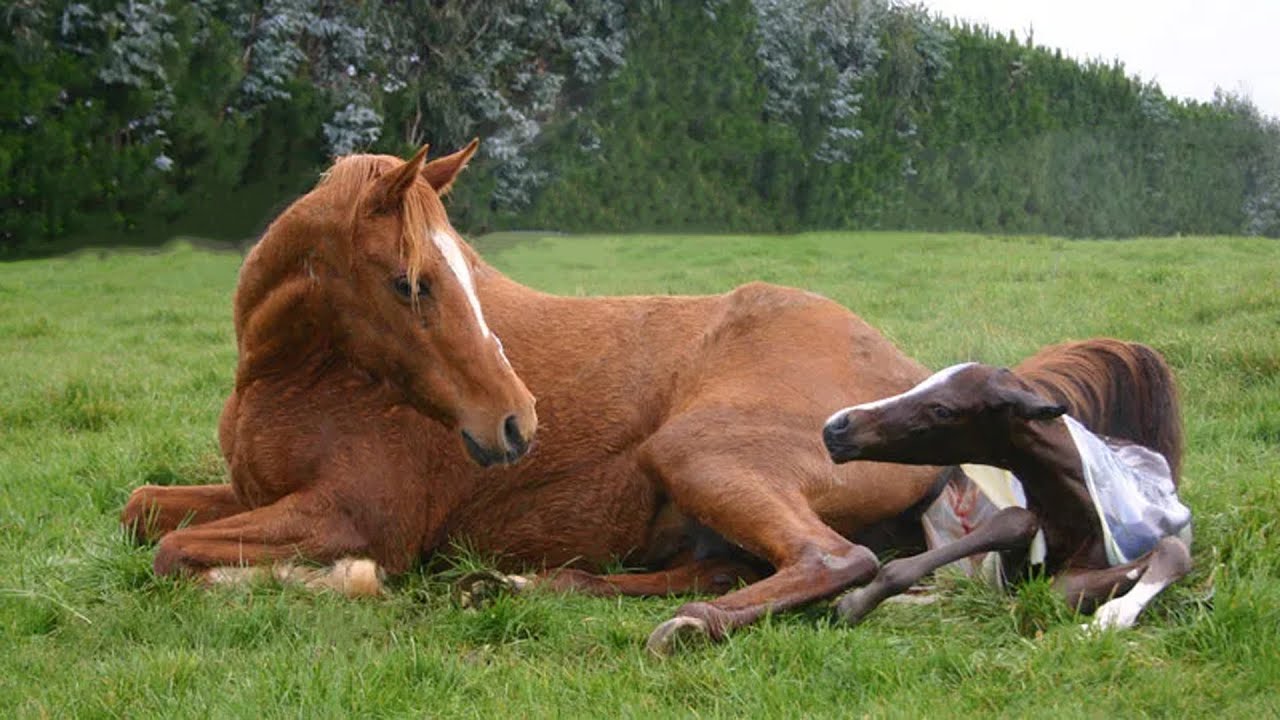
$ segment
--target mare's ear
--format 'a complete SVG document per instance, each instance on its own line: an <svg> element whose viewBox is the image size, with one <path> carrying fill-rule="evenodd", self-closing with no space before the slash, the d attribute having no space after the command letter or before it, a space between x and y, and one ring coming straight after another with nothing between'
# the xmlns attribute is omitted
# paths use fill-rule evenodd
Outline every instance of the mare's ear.
<svg viewBox="0 0 1280 720"><path fill-rule="evenodd" d="M452 154L438 158L426 164L422 171L423 176L439 195L443 195L448 192L457 176L466 166L478 147L479 139L472 140L466 147Z"/></svg>
<svg viewBox="0 0 1280 720"><path fill-rule="evenodd" d="M368 207L372 213L392 212L400 209L405 194L412 186L422 169L428 150L428 145L424 144L410 160L377 179L375 186L369 192Z"/></svg>
<svg viewBox="0 0 1280 720"><path fill-rule="evenodd" d="M1001 399L1017 417L1027 420L1049 420L1065 414L1067 409L1064 405L1053 403L1036 393L1014 388L1006 388L1001 391Z"/></svg>

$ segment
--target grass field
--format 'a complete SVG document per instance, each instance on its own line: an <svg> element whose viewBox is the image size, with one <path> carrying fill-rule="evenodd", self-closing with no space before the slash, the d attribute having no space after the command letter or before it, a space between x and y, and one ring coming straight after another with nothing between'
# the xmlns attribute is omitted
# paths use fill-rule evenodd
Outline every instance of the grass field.
<svg viewBox="0 0 1280 720"><path fill-rule="evenodd" d="M1148 239L1120 242L909 234L812 234L795 237L506 237L476 243L490 261L527 285L565 294L714 293L754 278L810 288L843 302L931 367L966 359L1010 364L1051 342L1102 334L1144 341L1164 351L1181 380L1188 443L1183 496L1196 514L1195 574L1160 598L1135 630L1087 638L1042 581L1005 596L975 585L948 584L942 603L886 606L856 629L832 625L823 608L772 618L723 644L659 662L645 655L643 640L681 601L538 596L502 599L480 612L451 607L446 575L411 574L383 601L356 602L279 587L210 591L150 574L151 551L124 543L115 520L130 490L141 483L208 483L224 478L214 428L235 364L229 305L240 257L177 246L158 254L94 254L0 265L0 717L276 717L815 716L1276 717L1280 711L1280 243L1234 238Z"/></svg>

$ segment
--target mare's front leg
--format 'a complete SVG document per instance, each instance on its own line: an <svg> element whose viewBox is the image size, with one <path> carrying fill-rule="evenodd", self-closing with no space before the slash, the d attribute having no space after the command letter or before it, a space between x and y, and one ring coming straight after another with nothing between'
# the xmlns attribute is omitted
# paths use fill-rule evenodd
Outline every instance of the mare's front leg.
<svg viewBox="0 0 1280 720"><path fill-rule="evenodd" d="M1185 543L1177 537L1164 537L1148 554L1129 564L1103 569L1078 569L1065 571L1055 579L1054 586L1065 595L1069 604L1084 611L1097 606L1091 626L1100 629L1118 629L1132 627L1141 612L1151 600L1165 588L1190 572L1192 565L1191 555Z"/></svg>
<svg viewBox="0 0 1280 720"><path fill-rule="evenodd" d="M645 445L645 465L665 486L669 495L684 514L695 519L770 564L777 570L771 576L708 602L691 602L678 609L674 618L655 628L648 641L649 650L662 655L672 651L679 636L722 638L733 629L756 622L767 613L781 611L834 595L849 586L871 580L879 565L871 550L852 543L821 521L799 488L827 472L828 460L812 433L787 433L774 420L751 427L751 419L729 410L694 412L670 422Z"/></svg>
<svg viewBox="0 0 1280 720"><path fill-rule="evenodd" d="M230 484L187 486L167 486L145 485L133 490L121 514L120 522L136 543L154 542L185 525L199 525L235 515L250 509L239 500Z"/></svg>
<svg viewBox="0 0 1280 720"><path fill-rule="evenodd" d="M154 563L155 572L160 575L186 574L214 584L273 574L282 581L296 581L312 586L329 586L351 595L375 594L380 591L375 575L371 584L369 575L377 570L373 564L338 563L332 571L308 571L284 562L266 572L258 567L295 559L321 563L332 563L354 556L370 555L370 546L346 513L324 494L312 492L291 494L272 504L201 525L172 531L160 539Z"/></svg>
<svg viewBox="0 0 1280 720"><path fill-rule="evenodd" d="M133 490L121 514L120 522L136 543L152 543L182 526L203 524L241 513L251 509L240 500L230 483L210 484L212 485L178 486L144 485ZM219 420L218 433L224 457L230 460L235 443L235 426L238 415L238 394L234 391L228 396Z"/></svg>
<svg viewBox="0 0 1280 720"><path fill-rule="evenodd" d="M903 592L929 573L952 562L978 553L995 551L1010 552L1027 549L1040 526L1033 513L1021 507L1008 507L988 518L967 535L954 542L911 557L892 560L884 565L871 583L850 592L840 599L836 607L839 618L854 625L889 597Z"/></svg>

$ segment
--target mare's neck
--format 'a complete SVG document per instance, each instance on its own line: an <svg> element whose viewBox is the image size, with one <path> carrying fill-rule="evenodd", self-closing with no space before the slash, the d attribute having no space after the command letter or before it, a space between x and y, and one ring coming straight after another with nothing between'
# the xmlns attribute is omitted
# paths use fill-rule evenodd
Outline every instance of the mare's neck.
<svg viewBox="0 0 1280 720"><path fill-rule="evenodd" d="M237 385L287 372L295 378L299 371L320 373L333 367L349 365L339 355L333 335L332 309L322 294L309 287L306 279L298 278L287 282L250 314L239 329Z"/></svg>

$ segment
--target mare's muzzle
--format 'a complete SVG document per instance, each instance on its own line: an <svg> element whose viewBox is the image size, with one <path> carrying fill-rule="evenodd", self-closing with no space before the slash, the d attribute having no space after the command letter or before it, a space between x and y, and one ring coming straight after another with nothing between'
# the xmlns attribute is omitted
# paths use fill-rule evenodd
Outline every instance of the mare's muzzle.
<svg viewBox="0 0 1280 720"><path fill-rule="evenodd" d="M461 430L463 441L469 455L475 462L483 467L487 467L497 464L511 464L518 460L528 452L531 442L525 435L516 416L512 413L504 419L500 435L500 447L490 447L482 444L466 429Z"/></svg>

